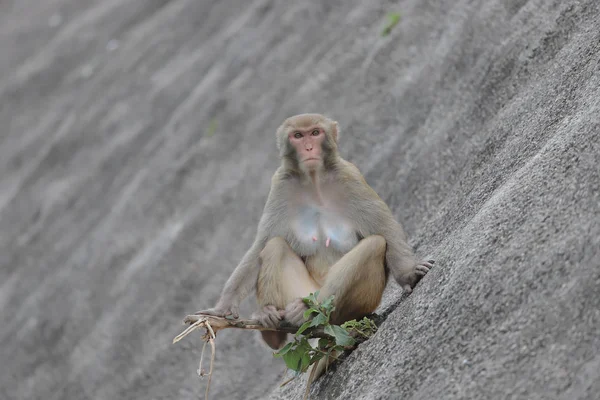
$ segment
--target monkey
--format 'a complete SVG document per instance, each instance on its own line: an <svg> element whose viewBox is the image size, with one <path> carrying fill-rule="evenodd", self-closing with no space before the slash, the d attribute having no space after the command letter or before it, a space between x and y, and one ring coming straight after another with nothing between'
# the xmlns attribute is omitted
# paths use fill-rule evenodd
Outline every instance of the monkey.
<svg viewBox="0 0 600 400"><path fill-rule="evenodd" d="M197 313L239 319L239 305L254 289L259 309L253 316L265 326L276 328L283 319L297 327L305 321L303 315L307 307L301 298L318 291L318 301L333 295L335 308L331 315L331 322L337 324L372 313L379 305L390 274L406 293L410 293L423 276L433 267L434 260L418 261L409 245L403 228L394 218L388 206L367 183L356 166L342 158L338 151L339 123L319 114L302 114L287 118L276 131L276 141L281 164L272 177L270 189L253 243L227 281L215 307ZM286 341L287 334L275 331L261 331L262 339L273 349L280 349Z"/></svg>

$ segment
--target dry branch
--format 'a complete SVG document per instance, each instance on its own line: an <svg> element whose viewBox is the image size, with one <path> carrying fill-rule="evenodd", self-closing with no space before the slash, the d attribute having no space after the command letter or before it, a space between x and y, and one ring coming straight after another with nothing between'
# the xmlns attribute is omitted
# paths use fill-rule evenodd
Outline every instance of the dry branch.
<svg viewBox="0 0 600 400"><path fill-rule="evenodd" d="M285 321L276 328L271 328L263 326L256 320L232 319L203 314L201 315L189 315L184 318L184 324L194 325L199 321L205 321L210 325L215 333L220 330L230 328L246 329L264 331L275 331L293 334L297 333L298 327L296 326L286 324ZM325 338L330 337L323 330L322 328L314 328L306 332L312 337L319 338L323 337Z"/></svg>

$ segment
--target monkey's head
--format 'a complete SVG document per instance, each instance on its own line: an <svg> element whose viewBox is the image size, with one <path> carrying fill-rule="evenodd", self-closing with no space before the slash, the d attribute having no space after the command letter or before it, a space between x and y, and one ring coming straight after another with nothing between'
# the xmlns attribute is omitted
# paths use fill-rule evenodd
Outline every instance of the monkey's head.
<svg viewBox="0 0 600 400"><path fill-rule="evenodd" d="M338 156L337 151L338 123L320 114L301 114L286 119L277 131L277 143L280 154L283 160L290 168L307 173L332 167L335 163Z"/></svg>

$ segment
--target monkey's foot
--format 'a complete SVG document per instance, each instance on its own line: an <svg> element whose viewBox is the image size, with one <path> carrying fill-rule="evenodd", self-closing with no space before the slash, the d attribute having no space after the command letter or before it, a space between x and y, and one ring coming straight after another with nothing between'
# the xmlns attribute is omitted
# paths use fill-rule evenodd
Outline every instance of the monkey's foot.
<svg viewBox="0 0 600 400"><path fill-rule="evenodd" d="M405 279L401 279L401 287L406 293L410 294L418 282L428 273L430 269L434 266L435 260L424 260L420 261L408 275Z"/></svg>
<svg viewBox="0 0 600 400"><path fill-rule="evenodd" d="M258 320L263 326L271 328L277 328L283 316L284 310L279 310L273 305L268 305L253 314L252 318Z"/></svg>
<svg viewBox="0 0 600 400"><path fill-rule="evenodd" d="M301 298L298 298L293 301L287 305L284 314L284 319L294 326L299 326L303 324L305 320L304 317L304 313L308 308Z"/></svg>
<svg viewBox="0 0 600 400"><path fill-rule="evenodd" d="M435 260L423 260L415 267L417 275L421 276L421 277L428 273L430 269L434 267Z"/></svg>

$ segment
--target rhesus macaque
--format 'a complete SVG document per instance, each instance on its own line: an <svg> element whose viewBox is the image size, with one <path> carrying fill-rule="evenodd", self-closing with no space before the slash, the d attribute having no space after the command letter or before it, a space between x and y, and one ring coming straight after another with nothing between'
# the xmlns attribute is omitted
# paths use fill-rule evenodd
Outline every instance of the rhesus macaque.
<svg viewBox="0 0 600 400"><path fill-rule="evenodd" d="M284 319L297 326L303 324L303 313L307 308L301 298L319 290L319 300L335 294L332 322L338 325L349 319L359 318L374 311L379 304L390 273L405 291L410 292L431 267L433 262L417 261L406 241L405 233L386 205L366 182L357 168L338 154L338 123L318 114L303 114L286 119L277 131L277 144L282 162L272 179L270 191L254 242L228 280L215 307L198 313L238 318L239 303L255 288L260 311L253 316L266 326L275 327ZM270 347L278 349L285 343L287 334L273 331L262 331L263 338Z"/></svg>

